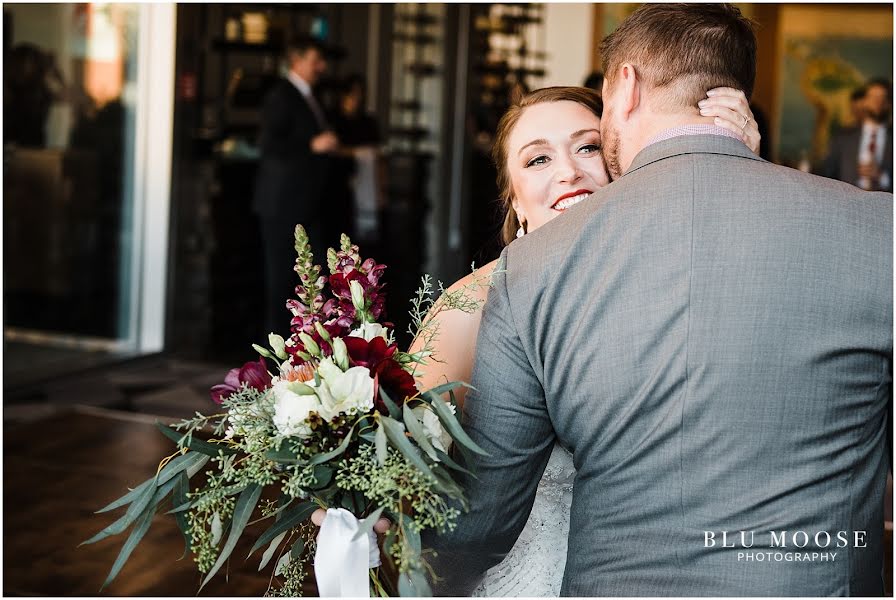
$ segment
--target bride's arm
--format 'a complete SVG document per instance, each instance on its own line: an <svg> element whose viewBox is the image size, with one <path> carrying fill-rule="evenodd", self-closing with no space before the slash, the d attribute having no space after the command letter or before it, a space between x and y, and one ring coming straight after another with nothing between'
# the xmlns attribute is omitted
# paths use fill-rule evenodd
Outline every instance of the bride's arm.
<svg viewBox="0 0 896 600"><path fill-rule="evenodd" d="M445 291L449 293L462 290L470 300L478 301L479 309L470 313L457 309L440 309L442 300L437 300L430 311L436 328L434 337L430 343L432 355L426 359L427 364L420 366L414 374L421 391L452 381L470 382L476 342L482 314L482 308L488 293L488 283L498 261L493 261L454 283ZM420 335L411 344L409 353L423 351L424 341ZM466 388L457 388L454 393L460 408L465 396Z"/></svg>

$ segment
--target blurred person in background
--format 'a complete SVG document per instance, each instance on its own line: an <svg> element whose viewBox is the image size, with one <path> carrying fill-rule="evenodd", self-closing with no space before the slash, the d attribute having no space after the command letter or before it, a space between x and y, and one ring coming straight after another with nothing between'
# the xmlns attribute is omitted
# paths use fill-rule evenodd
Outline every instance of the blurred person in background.
<svg viewBox="0 0 896 600"><path fill-rule="evenodd" d="M855 127L844 129L831 140L829 152L823 163L820 174L852 184L867 190L893 192L892 174L893 156L893 132L890 117L892 105L892 85L887 79L875 78L868 82L864 89L861 104L861 118Z"/></svg>
<svg viewBox="0 0 896 600"><path fill-rule="evenodd" d="M288 74L274 85L263 101L259 143L261 154L252 209L258 215L264 255L266 302L265 331L278 331L287 317L286 300L295 296L294 289L297 282L293 268L296 257L294 247L294 229L297 223L305 226L316 261L324 261L327 244L326 215L329 204L325 187L333 153L339 148L339 142L312 90L328 67L322 42L309 37L297 37L288 43L285 57L289 68Z"/></svg>
<svg viewBox="0 0 896 600"><path fill-rule="evenodd" d="M341 145L340 152L334 159L330 175L329 196L332 208L341 217L333 222L334 230L328 233L328 241L331 245L337 242L341 233L347 233L354 241L375 242L378 236L379 185L376 174L381 138L380 129L375 117L366 111L366 81L362 75L354 74L345 78L338 87L337 105L329 119Z"/></svg>

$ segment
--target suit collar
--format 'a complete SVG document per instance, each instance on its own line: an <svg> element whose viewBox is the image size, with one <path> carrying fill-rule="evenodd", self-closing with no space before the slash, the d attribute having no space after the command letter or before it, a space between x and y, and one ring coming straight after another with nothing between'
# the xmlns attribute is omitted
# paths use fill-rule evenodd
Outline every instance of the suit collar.
<svg viewBox="0 0 896 600"><path fill-rule="evenodd" d="M733 138L710 134L702 135L684 135L660 141L643 148L636 156L623 177L647 165L670 157L688 154L718 154L734 156L764 162L745 145L739 140Z"/></svg>

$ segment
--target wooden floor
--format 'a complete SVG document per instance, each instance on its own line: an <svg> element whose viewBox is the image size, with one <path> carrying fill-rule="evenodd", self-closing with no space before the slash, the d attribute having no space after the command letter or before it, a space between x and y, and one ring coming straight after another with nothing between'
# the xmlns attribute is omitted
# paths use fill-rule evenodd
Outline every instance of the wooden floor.
<svg viewBox="0 0 896 600"><path fill-rule="evenodd" d="M27 424L4 425L4 469L3 594L21 596L96 596L129 532L86 546L77 546L120 516L118 511L95 516L94 512L153 474L160 458L171 453L174 446L156 430L150 417L100 409L73 408L48 415ZM100 594L106 596L195 596L200 582L191 556L178 561L183 552L183 540L171 515L157 515L146 535L114 582ZM261 596L268 587L271 567L258 574L259 552L248 561L244 561L252 542L266 527L259 525L258 530L248 529L245 542L234 551L229 568L229 583L224 568L202 591L199 596ZM315 595L315 588L310 584L305 595Z"/></svg>

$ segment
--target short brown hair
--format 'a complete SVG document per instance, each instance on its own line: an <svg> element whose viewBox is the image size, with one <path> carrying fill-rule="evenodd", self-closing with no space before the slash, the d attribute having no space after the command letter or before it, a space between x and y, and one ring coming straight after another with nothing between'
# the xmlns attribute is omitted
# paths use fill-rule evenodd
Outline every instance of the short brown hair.
<svg viewBox="0 0 896 600"><path fill-rule="evenodd" d="M499 199L503 204L505 216L501 232L502 241L506 245L515 239L517 229L520 225L515 211L512 205L512 184L507 166L509 138L526 107L547 102L571 101L582 105L598 117L602 114L603 104L599 93L592 89L580 87L547 87L530 92L512 104L502 117L498 125L492 155L497 171L497 183L500 195Z"/></svg>
<svg viewBox="0 0 896 600"><path fill-rule="evenodd" d="M736 6L729 4L643 4L601 42L601 56L607 85L612 85L622 64L633 63L644 83L655 89L667 91L668 105L677 109L695 105L713 87L725 86L741 89L749 100L753 90L756 67L756 42L752 22L741 14Z"/></svg>

